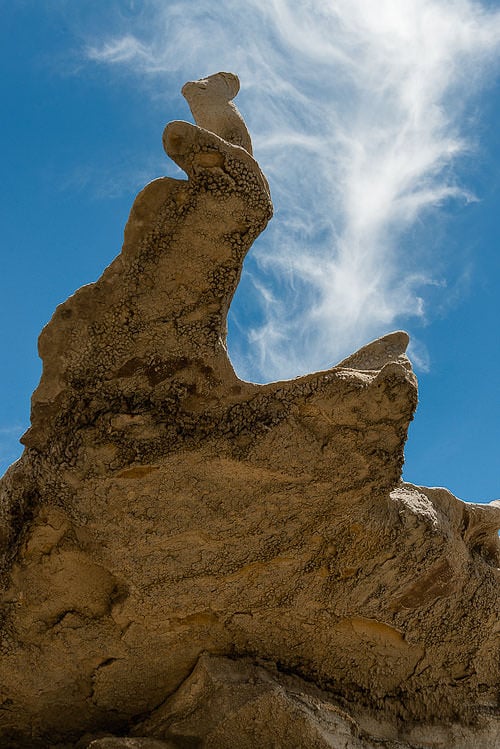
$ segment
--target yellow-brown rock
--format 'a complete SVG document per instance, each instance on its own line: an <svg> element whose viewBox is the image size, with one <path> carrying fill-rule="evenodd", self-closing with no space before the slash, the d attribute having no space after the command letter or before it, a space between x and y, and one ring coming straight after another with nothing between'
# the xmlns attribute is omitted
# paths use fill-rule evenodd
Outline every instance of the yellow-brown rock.
<svg viewBox="0 0 500 749"><path fill-rule="evenodd" d="M416 380L405 354L407 335L400 332L371 343L333 369L284 382L257 385L239 380L226 355L226 317L246 252L273 214L267 181L249 152L198 126L173 121L163 134L166 152L189 175L187 180L161 178L148 185L136 198L126 229L122 252L96 283L82 288L58 308L39 339L44 372L32 401L32 425L24 437L25 454L4 476L0 490L0 539L3 543L2 658L0 665L0 743L1 747L95 746L306 747L487 747L497 734L494 716L498 678L498 507L465 504L445 491L402 484L403 447L417 401Z"/></svg>

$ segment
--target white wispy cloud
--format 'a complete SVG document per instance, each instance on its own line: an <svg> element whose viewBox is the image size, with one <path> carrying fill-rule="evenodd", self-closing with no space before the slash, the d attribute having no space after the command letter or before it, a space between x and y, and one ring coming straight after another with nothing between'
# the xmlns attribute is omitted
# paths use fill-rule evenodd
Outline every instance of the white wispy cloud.
<svg viewBox="0 0 500 749"><path fill-rule="evenodd" d="M113 39L98 48L89 46L87 50L88 57L102 62L123 63L138 59L147 64L150 58L150 54L148 48L142 44L132 35L126 34L125 36Z"/></svg>
<svg viewBox="0 0 500 749"><path fill-rule="evenodd" d="M235 70L243 81L238 103L253 135L255 155L270 180L276 215L267 232L256 244L246 269L257 322L249 329L236 302L232 309L235 331L231 351L240 375L252 379L281 378L330 365L370 339L426 314L426 288L440 282L439 257L431 264L408 234L432 210L451 199L473 199L454 175L456 159L475 145L465 125L468 102L491 77L500 45L500 14L470 0L311 0L299 4L289 0L221 0L216 4L203 0L166 3L148 0L133 29L117 25L87 47L88 59L110 65L127 65L132 73L150 76L173 99L184 81L220 70ZM424 368L429 365L423 346L414 342L415 360Z"/></svg>

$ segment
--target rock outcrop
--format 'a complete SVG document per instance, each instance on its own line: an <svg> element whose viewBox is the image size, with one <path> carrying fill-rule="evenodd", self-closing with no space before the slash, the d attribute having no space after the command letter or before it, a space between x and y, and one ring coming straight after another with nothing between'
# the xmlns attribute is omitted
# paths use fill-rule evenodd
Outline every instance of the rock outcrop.
<svg viewBox="0 0 500 749"><path fill-rule="evenodd" d="M220 72L199 80L187 82L182 89L182 93L188 103L193 116L197 125L218 135L226 141L241 146L252 155L252 147L250 135L242 117L232 100L239 93L240 83L238 78L234 73Z"/></svg>
<svg viewBox="0 0 500 749"><path fill-rule="evenodd" d="M3 550L0 685L0 735L3 747L283 747L493 747L499 732L495 717L498 681L498 507L462 503L448 492L401 483L404 444L417 401L417 382L405 353L407 334L396 332L366 346L330 370L279 383L258 385L238 380L226 354L226 317L246 252L273 214L267 182L248 150L196 125L173 121L163 133L166 152L187 174L188 180L161 178L148 185L137 197L127 224L122 252L96 283L82 288L58 308L39 339L44 372L32 400L32 425L24 437L25 453L3 478L0 490L0 538Z"/></svg>

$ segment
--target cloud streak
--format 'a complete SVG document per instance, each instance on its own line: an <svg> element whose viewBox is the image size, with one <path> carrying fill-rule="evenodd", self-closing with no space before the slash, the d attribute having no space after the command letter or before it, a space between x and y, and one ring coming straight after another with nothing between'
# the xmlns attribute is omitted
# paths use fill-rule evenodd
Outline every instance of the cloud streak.
<svg viewBox="0 0 500 749"><path fill-rule="evenodd" d="M87 47L87 58L98 63L121 66L149 78L175 98L183 81L219 70L235 70L243 80L238 104L247 119L257 158L270 180L277 215L264 236L258 240L246 266L246 276L232 308L231 354L240 376L260 381L291 376L329 366L373 337L426 315L426 288L441 282L438 257L431 263L409 234L431 212L451 199L472 200L455 175L456 160L474 146L463 122L472 96L491 77L500 44L500 14L469 0L316 0L297 4L289 0L249 0L244 4L228 0L213 4L203 0L168 3L150 0L131 29L119 24ZM415 359L425 368L426 350L415 348Z"/></svg>

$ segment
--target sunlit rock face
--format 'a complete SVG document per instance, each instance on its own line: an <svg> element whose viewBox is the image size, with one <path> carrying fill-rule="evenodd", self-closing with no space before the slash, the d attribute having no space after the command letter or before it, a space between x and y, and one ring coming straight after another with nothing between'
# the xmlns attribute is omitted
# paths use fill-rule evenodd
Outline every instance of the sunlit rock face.
<svg viewBox="0 0 500 749"><path fill-rule="evenodd" d="M498 507L465 504L446 491L402 484L403 447L417 401L417 382L405 354L408 336L401 331L376 340L330 370L283 382L261 385L239 381L226 355L226 316L248 249L270 220L272 208L267 182L248 149L200 126L173 121L164 132L165 152L186 172L188 180L160 178L141 191L131 210L122 251L97 282L81 289L59 307L39 339L44 372L32 400L32 425L23 438L25 453L2 479L0 512L3 565L0 745L7 747L274 747L493 747L498 736L494 715L498 671Z"/></svg>

